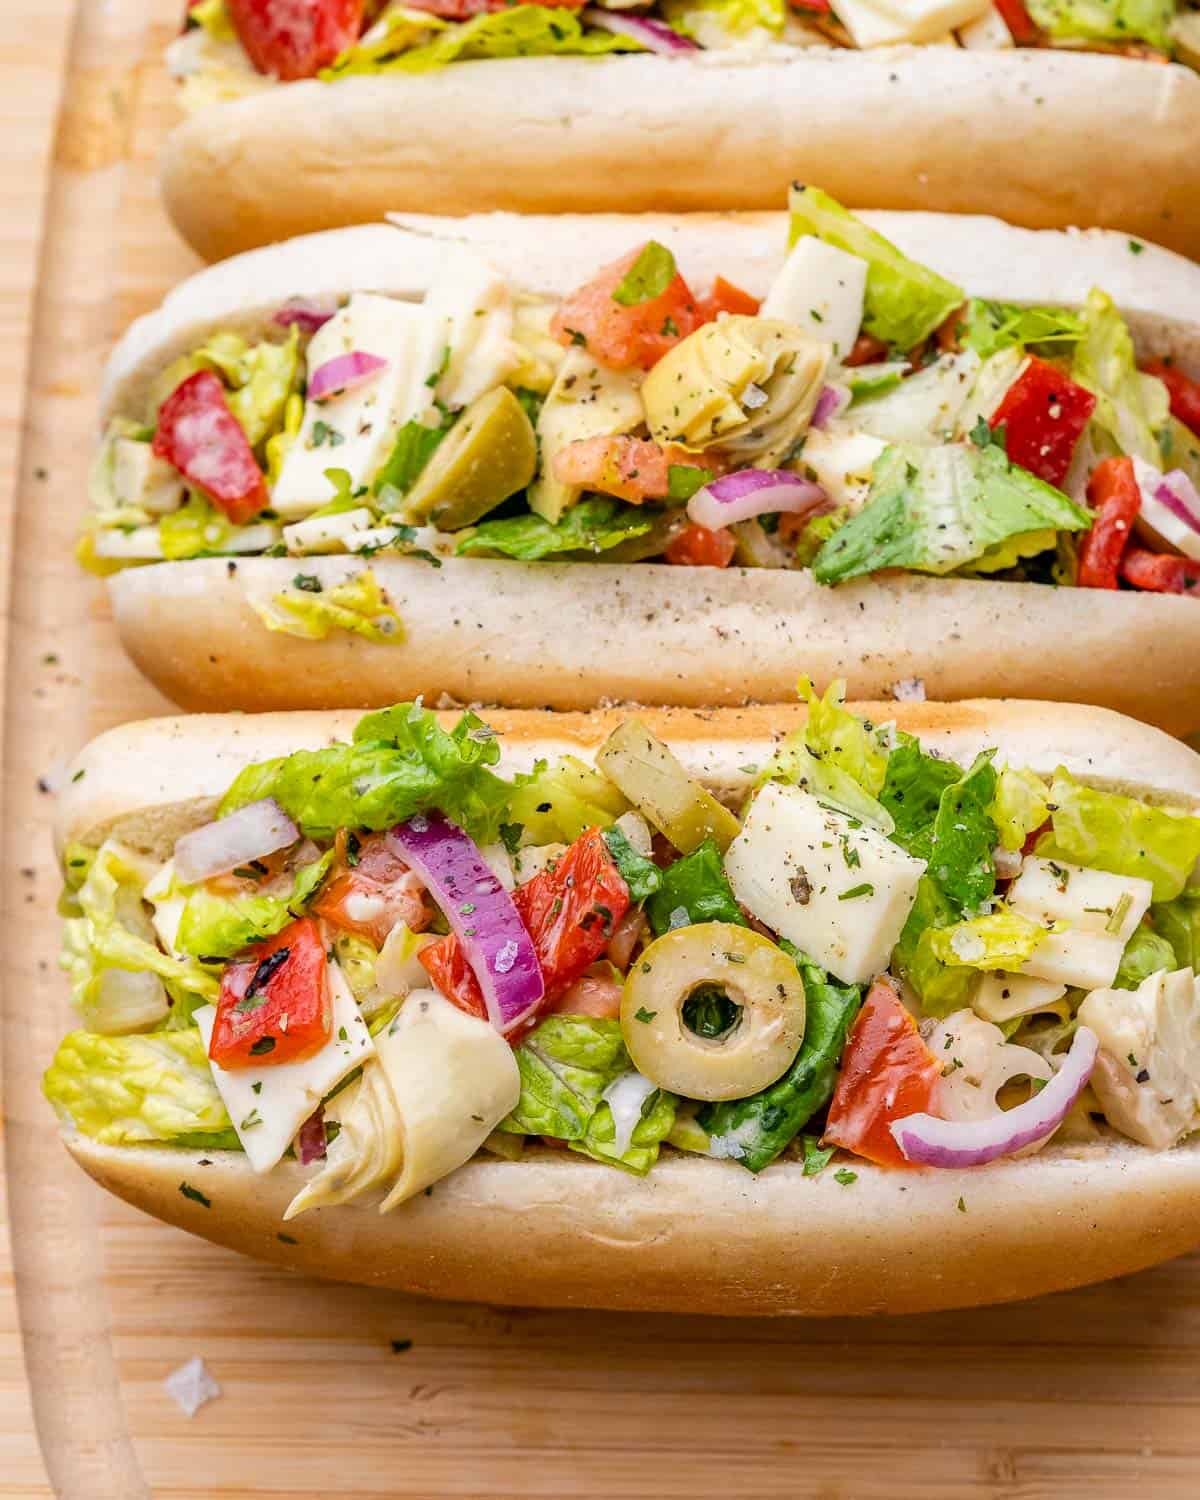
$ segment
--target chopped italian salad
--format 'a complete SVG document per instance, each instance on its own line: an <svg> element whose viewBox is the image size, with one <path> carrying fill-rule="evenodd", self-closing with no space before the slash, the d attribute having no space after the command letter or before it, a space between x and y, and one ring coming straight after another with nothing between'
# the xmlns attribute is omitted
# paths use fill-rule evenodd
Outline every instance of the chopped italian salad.
<svg viewBox="0 0 1200 1500"><path fill-rule="evenodd" d="M888 570L1188 594L1200 583L1200 384L1167 362L1137 368L1131 334L1110 297L1095 289L1083 307L1009 306L975 299L899 250L815 187L791 193L791 247L762 305L727 279L696 291L666 245L649 240L557 302L514 286L465 245L451 244L421 303L358 290L340 305L281 299L261 339L222 330L160 372L139 410L123 410L110 424L96 463L81 558L99 571L157 561L258 553L298 560L292 586L253 605L270 627L313 637L344 627L380 640L401 639L401 624L369 565L374 556L407 554L439 568L447 557L807 569L828 587ZM327 591L302 559L318 553L356 554L365 568Z"/></svg>
<svg viewBox="0 0 1200 1500"><path fill-rule="evenodd" d="M519 57L651 53L669 57L785 55L794 48L870 49L924 43L991 51L1019 47L1089 50L1200 66L1200 15L1187 0L878 0L632 0L558 0L534 5L505 0L412 0L406 4L359 0L313 0L283 6L278 0L192 0L184 33L168 51L169 67L182 85L183 105L190 110L252 93L280 81L428 72L458 61Z"/></svg>
<svg viewBox="0 0 1200 1500"><path fill-rule="evenodd" d="M45 1076L45 1091L66 1126L107 1145L242 1151L259 1173L290 1155L311 1169L288 1213L375 1193L388 1210L482 1152L513 1160L530 1148L567 1150L640 1176L669 1151L709 1156L758 1174L782 1158L852 1186L859 1166L972 1168L1059 1140L1098 1139L1109 1130L1162 1150L1200 1128L1200 887L1191 883L1200 852L1200 816L1084 783L1062 767L1048 780L985 750L966 766L929 754L913 735L848 712L837 685L819 698L805 680L806 725L774 741L770 760L704 786L638 718L623 719L588 764L568 754L504 776L496 734L471 712L450 729L416 703L365 716L349 741L246 766L226 792L213 819L180 835L164 861L117 839L64 848L64 958L84 1027L66 1037Z"/></svg>

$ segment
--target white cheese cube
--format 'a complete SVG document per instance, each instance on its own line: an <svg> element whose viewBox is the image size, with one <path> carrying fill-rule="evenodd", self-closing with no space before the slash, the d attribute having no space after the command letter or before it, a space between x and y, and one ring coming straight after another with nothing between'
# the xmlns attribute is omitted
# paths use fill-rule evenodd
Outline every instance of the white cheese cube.
<svg viewBox="0 0 1200 1500"><path fill-rule="evenodd" d="M1059 933L1050 933L1027 960L1021 965L1018 972L1055 983L1089 990L1111 985L1116 976L1125 945L1120 937L1074 929Z"/></svg>
<svg viewBox="0 0 1200 1500"><path fill-rule="evenodd" d="M261 1173L278 1163L304 1122L341 1079L375 1053L374 1044L339 965L330 962L328 970L332 1008L331 1040L315 1055L302 1061L228 1070L210 1062L214 1082L254 1170ZM207 1050L210 1045L217 1007L205 1006L194 1013Z"/></svg>
<svg viewBox="0 0 1200 1500"><path fill-rule="evenodd" d="M373 512L364 506L356 509L294 523L283 528L283 539L290 555L310 555L335 553L354 549L360 534L374 527Z"/></svg>
<svg viewBox="0 0 1200 1500"><path fill-rule="evenodd" d="M1029 855L1024 861L1020 875L1009 890L1008 903L1016 910L1042 923L1063 922L1082 932L1105 933L1118 939L1124 948L1152 904L1153 886L1148 879L1121 876Z"/></svg>
<svg viewBox="0 0 1200 1500"><path fill-rule="evenodd" d="M573 441L598 436L625 435L646 421L640 390L640 379L627 372L610 370L600 364L582 348L572 347L566 354L538 417L537 432L541 461L540 472L528 490L529 508L553 523L577 501L582 491L557 479L553 473L553 457Z"/></svg>
<svg viewBox="0 0 1200 1500"><path fill-rule="evenodd" d="M437 397L453 408L462 407L507 380L520 364L522 356L513 339L514 314L509 283L492 266L464 246L451 246L436 279L427 292L424 307L442 320L446 363L437 387Z"/></svg>
<svg viewBox="0 0 1200 1500"><path fill-rule="evenodd" d="M963 47L973 50L998 50L1011 49L1015 44L1012 34L996 6L992 4L982 15L958 28L958 39Z"/></svg>
<svg viewBox="0 0 1200 1500"><path fill-rule="evenodd" d="M157 524L135 527L128 530L108 528L94 532L93 546L96 557L117 561L130 560L161 560L164 556Z"/></svg>
<svg viewBox="0 0 1200 1500"><path fill-rule="evenodd" d="M996 973L985 973L971 1003L973 1011L986 1021L999 1025L1016 1018L1052 1009L1066 994L1065 984L1020 975Z"/></svg>
<svg viewBox="0 0 1200 1500"><path fill-rule="evenodd" d="M739 902L780 936L789 939L842 982L864 983L885 969L915 899L919 879L927 866L876 831L822 805L814 795L796 788L768 782L755 797L742 828L725 853L725 869Z"/></svg>
<svg viewBox="0 0 1200 1500"><path fill-rule="evenodd" d="M120 504L140 508L155 514L165 514L178 508L183 503L184 483L179 473L171 464L155 456L149 443L122 437L116 439L112 448L112 484L114 493Z"/></svg>
<svg viewBox="0 0 1200 1500"><path fill-rule="evenodd" d="M1135 991L1104 989L1089 994L1080 1006L1079 1020L1097 1034L1102 1049L1090 1082L1112 1126L1153 1149L1168 1149L1200 1125L1200 984L1189 969L1151 974Z"/></svg>
<svg viewBox="0 0 1200 1500"><path fill-rule="evenodd" d="M284 519L300 519L330 501L333 492L324 471L333 468L347 471L353 491L369 484L390 455L398 430L407 422L424 416L432 407L433 389L429 383L439 368L446 348L445 319L425 307L377 294L355 293L347 304L314 335L308 347L307 366L310 376L323 364L349 352L366 352L387 360L387 366L369 382L321 402L307 400L300 432L288 451L271 497L273 507Z"/></svg>
<svg viewBox="0 0 1200 1500"><path fill-rule="evenodd" d="M849 32L856 46L860 48L940 41L945 33L966 24L986 11L991 0L833 0L834 13Z"/></svg>
<svg viewBox="0 0 1200 1500"><path fill-rule="evenodd" d="M857 511L865 504L870 488L873 465L888 445L883 440L864 432L847 432L810 429L804 445L802 461L817 483L823 487L835 504Z"/></svg>
<svg viewBox="0 0 1200 1500"><path fill-rule="evenodd" d="M831 344L834 359L844 359L853 347L861 326L868 266L864 260L807 235L793 246L762 304L761 317L779 319L796 325L808 336Z"/></svg>

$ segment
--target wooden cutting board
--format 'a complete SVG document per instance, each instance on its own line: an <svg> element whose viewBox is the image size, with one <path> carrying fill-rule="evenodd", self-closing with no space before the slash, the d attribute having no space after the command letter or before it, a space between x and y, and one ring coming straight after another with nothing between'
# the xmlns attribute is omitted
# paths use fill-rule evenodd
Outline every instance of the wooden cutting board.
<svg viewBox="0 0 1200 1500"><path fill-rule="evenodd" d="M1115 1284L1006 1308L899 1320L763 1322L485 1309L317 1283L259 1267L147 1219L100 1194L61 1153L37 1079L68 1019L57 951L48 799L35 784L100 727L165 706L121 659L98 587L74 571L69 546L81 510L98 370L112 336L193 265L156 206L153 160L171 111L159 56L177 21L181 0L82 0L69 46L69 0L6 0L0 46L4 211L0 219L0 475L6 502L22 391L27 415L13 522L6 694L3 1074L11 1261L0 1259L0 1496L47 1496L49 1482L69 1500L188 1500L375 1496L683 1500L730 1495L820 1500L1079 1500L1194 1497L1200 1492L1200 1259L1186 1260ZM199 1353L224 1393L189 1421L163 1391L167 1371ZM799 1236L794 1250L819 1272L823 1246ZM60 91L65 105L51 161L52 122ZM46 1469L32 1437L35 1412Z"/></svg>

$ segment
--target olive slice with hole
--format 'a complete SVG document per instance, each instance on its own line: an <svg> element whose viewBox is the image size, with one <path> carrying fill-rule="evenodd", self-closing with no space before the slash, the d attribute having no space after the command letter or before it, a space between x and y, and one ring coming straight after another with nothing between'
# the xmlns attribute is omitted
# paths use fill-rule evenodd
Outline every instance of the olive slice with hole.
<svg viewBox="0 0 1200 1500"><path fill-rule="evenodd" d="M454 531L472 524L532 481L537 465L537 444L533 426L513 391L501 385L469 404L435 451L403 501L397 517L406 524L430 523L445 531Z"/></svg>
<svg viewBox="0 0 1200 1500"><path fill-rule="evenodd" d="M712 1101L748 1097L774 1082L790 1067L804 1037L806 1012L804 984L794 963L775 943L748 928L725 923L704 923L671 930L644 949L626 978L621 1007L621 1030L635 1068L660 1087L695 1100Z"/></svg>

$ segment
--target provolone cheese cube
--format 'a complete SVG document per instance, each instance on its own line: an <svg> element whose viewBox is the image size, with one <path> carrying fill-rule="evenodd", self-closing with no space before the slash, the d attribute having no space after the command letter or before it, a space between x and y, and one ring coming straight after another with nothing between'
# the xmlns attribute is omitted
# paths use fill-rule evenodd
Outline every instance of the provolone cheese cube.
<svg viewBox="0 0 1200 1500"><path fill-rule="evenodd" d="M112 449L112 486L117 499L122 505L138 507L153 514L164 514L175 510L182 504L184 493L183 480L174 466L155 456L149 443L123 437L116 439Z"/></svg>
<svg viewBox="0 0 1200 1500"><path fill-rule="evenodd" d="M865 432L842 432L811 429L804 444L802 462L837 506L846 506L856 511L862 508L870 489L873 465L888 445L883 440Z"/></svg>
<svg viewBox="0 0 1200 1500"><path fill-rule="evenodd" d="M283 528L283 538L289 553L295 555L310 555L334 553L354 549L359 534L373 527L374 519L372 511L365 507L294 523Z"/></svg>
<svg viewBox="0 0 1200 1500"><path fill-rule="evenodd" d="M885 969L914 902L919 880L926 866L876 830L821 804L815 796L797 788L768 782L754 799L742 829L726 851L725 868L738 900L758 919L800 948L843 982L863 983Z"/></svg>
<svg viewBox="0 0 1200 1500"><path fill-rule="evenodd" d="M926 43L940 41L945 34L986 13L990 0L869 0L833 0L834 13L850 33L857 47L867 48L908 43Z"/></svg>
<svg viewBox="0 0 1200 1500"><path fill-rule="evenodd" d="M994 1024L1000 1025L1019 1016L1028 1015L1053 1008L1067 992L1064 984L1027 976L1004 973L984 973L970 1006L978 1016Z"/></svg>
<svg viewBox="0 0 1200 1500"><path fill-rule="evenodd" d="M273 508L285 519L299 519L328 502L333 496L325 471L331 468L347 471L352 491L368 485L388 458L401 425L425 415L433 405L431 381L444 358L446 345L445 319L425 307L372 293L355 293L347 304L312 337L307 356L309 376L331 359L353 352L365 352L387 360L387 366L368 382L322 402L307 400L300 432L288 451L271 497Z"/></svg>
<svg viewBox="0 0 1200 1500"><path fill-rule="evenodd" d="M451 246L425 301L425 309L441 319L444 331L445 366L437 385L438 398L453 408L465 406L489 390L504 383L521 362L521 352L513 342L514 316L509 282L480 257L463 246Z"/></svg>
<svg viewBox="0 0 1200 1500"><path fill-rule="evenodd" d="M1007 897L1012 908L1041 922L1068 922L1073 929L1094 933L1105 933L1120 940L1122 947L1128 942L1150 907L1154 888L1149 880L1118 875L1028 855Z"/></svg>
<svg viewBox="0 0 1200 1500"><path fill-rule="evenodd" d="M1050 933L1020 967L1019 973L1064 985L1089 990L1111 985L1116 976L1125 945L1122 939L1108 934L1071 929L1060 933Z"/></svg>
<svg viewBox="0 0 1200 1500"><path fill-rule="evenodd" d="M761 316L793 323L807 335L831 344L834 359L845 359L855 343L861 325L868 267L865 260L806 235L792 248L761 306Z"/></svg>

